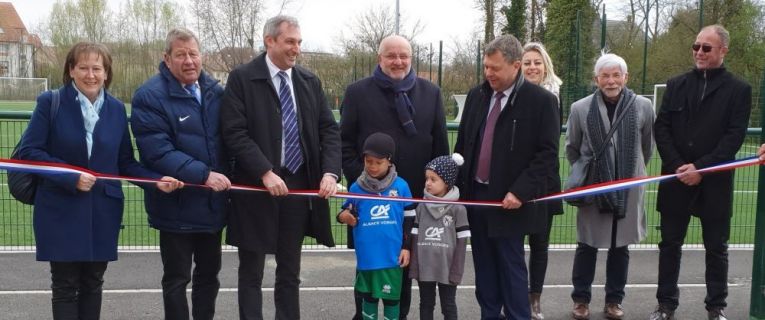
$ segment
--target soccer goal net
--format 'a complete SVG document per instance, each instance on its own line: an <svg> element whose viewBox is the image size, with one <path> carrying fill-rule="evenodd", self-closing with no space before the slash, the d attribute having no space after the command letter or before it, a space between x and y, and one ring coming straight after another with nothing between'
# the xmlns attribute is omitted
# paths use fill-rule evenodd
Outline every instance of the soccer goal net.
<svg viewBox="0 0 765 320"><path fill-rule="evenodd" d="M4 77L0 77L0 100L9 100L34 101L39 94L47 90L48 90L48 79L44 78L26 78Z"/></svg>

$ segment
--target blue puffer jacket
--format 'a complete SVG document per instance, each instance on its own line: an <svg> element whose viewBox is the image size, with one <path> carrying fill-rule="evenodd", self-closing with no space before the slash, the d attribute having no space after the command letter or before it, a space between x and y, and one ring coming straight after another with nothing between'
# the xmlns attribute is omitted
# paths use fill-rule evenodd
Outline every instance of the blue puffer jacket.
<svg viewBox="0 0 765 320"><path fill-rule="evenodd" d="M131 127L137 143L141 162L150 169L162 174L175 177L187 183L204 184L208 177L210 171L227 174L229 164L223 150L222 143L219 133L219 107L223 89L215 79L202 72L198 81L202 96L202 105L186 91L174 77L163 61L159 66L159 73L148 80L135 92L132 102ZM168 194L155 190L146 190L144 199L149 223L153 228L165 231L180 232L213 232L221 230L225 224L225 213L227 196L225 192L214 192L208 189L190 187Z"/></svg>

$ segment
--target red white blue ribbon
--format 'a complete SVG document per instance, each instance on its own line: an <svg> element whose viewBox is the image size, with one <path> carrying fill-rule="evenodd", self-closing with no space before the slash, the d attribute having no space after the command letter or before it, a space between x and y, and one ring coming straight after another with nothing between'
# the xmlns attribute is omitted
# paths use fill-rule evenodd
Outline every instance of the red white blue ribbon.
<svg viewBox="0 0 765 320"><path fill-rule="evenodd" d="M156 179L139 178L105 174L66 164L10 159L0 159L0 168L9 171L17 171L41 174L80 174L87 173L104 180L115 180L142 183L163 183ZM560 199L580 197L622 190L660 181L677 178L680 174L666 174L668 175L638 177L611 181L577 188L531 200L528 202L537 202ZM407 198L377 195L337 192L333 197L348 199L371 200L381 200L398 202L448 204L457 204L473 206L480 206L501 207L503 203L495 201L469 201L465 200L455 201L434 199L412 198ZM756 156L696 170L699 174L733 170L738 168L763 164ZM263 192L269 192L266 188L243 185L232 185L231 190ZM318 196L318 190L290 190L289 195L306 196ZM193 187L210 188L205 185L185 183L185 187Z"/></svg>
<svg viewBox="0 0 765 320"><path fill-rule="evenodd" d="M570 198L577 198L585 196L599 194L637 187L645 184L658 182L677 178L680 174L665 174L667 175L639 177L617 180L575 188L562 192L531 200L533 202L561 199ZM702 174L707 173L732 170L743 167L757 165L763 163L756 157L751 157L731 162L696 170L695 172Z"/></svg>

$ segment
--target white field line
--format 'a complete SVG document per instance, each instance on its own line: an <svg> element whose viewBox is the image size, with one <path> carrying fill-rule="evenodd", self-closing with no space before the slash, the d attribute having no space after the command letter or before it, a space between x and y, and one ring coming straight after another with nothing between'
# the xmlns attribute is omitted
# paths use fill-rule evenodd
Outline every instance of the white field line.
<svg viewBox="0 0 765 320"><path fill-rule="evenodd" d="M316 248L315 245L303 247L303 254L332 253L344 253L353 252L353 249L349 249L344 245L340 245L334 248ZM159 246L142 246L139 250L131 247L118 247L119 254L144 253L159 253ZM0 246L0 254L29 253L35 253L35 250L30 250L28 246ZM573 244L557 244L549 246L549 251L559 251L563 252L570 251L575 251L577 245ZM754 244L729 244L729 251L754 251ZM634 251L658 251L658 245L639 245L629 245L629 250ZM705 250L702 244L687 244L683 246L683 250L690 251L701 251ZM222 246L222 252L237 252L237 248L230 246ZM468 245L467 250L472 252L472 247ZM525 250L529 250L528 245L525 245Z"/></svg>
<svg viewBox="0 0 765 320"><path fill-rule="evenodd" d="M355 288L351 286L337 286L335 287L302 287L298 290L302 292L351 292ZM103 290L103 294L127 294L146 293L161 294L163 289L112 289L110 290ZM0 296L23 295L47 295L51 294L51 290L6 290L0 292ZM657 284L627 284L625 288L657 288ZM703 283L691 283L687 284L677 284L681 288L703 288L707 286ZM572 289L573 285L544 285L544 288L555 289ZM218 292L237 292L238 288L220 288ZM461 285L457 288L464 289L476 289L475 285ZM742 287L744 284L736 283L729 283L727 287ZM261 288L265 292L273 292L274 288ZM602 288L606 285L600 284L595 284L591 287L598 288ZM418 286L413 286L412 290L419 290ZM192 292L189 287L186 292Z"/></svg>

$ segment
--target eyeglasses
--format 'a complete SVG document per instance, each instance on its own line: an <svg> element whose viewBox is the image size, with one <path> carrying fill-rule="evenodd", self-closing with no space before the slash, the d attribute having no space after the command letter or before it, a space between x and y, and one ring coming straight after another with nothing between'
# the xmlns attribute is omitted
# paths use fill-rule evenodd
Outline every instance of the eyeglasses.
<svg viewBox="0 0 765 320"><path fill-rule="evenodd" d="M693 44L692 46L692 50L695 52L700 50L701 49L704 53L708 53L714 48L720 48L722 47L717 47L704 44L704 45L697 44Z"/></svg>
<svg viewBox="0 0 765 320"><path fill-rule="evenodd" d="M383 57L388 60L394 60L399 59L403 61L411 59L411 56L404 54L396 54L392 53L390 54L384 55Z"/></svg>

